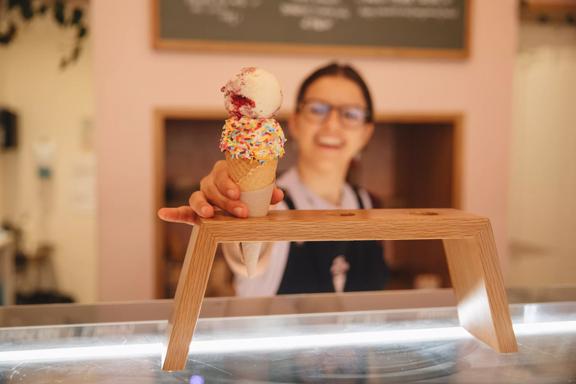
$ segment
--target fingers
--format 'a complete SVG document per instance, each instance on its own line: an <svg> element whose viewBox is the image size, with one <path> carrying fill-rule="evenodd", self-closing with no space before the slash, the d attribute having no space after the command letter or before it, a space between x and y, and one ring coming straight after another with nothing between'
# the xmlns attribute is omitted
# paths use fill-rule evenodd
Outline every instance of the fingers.
<svg viewBox="0 0 576 384"><path fill-rule="evenodd" d="M200 191L196 191L190 196L189 201L189 205L192 210L198 215L205 218L214 216L214 209L208 202L204 194Z"/></svg>
<svg viewBox="0 0 576 384"><path fill-rule="evenodd" d="M229 176L226 162L223 160L216 162L210 174L201 180L200 189L207 201L224 210L238 217L246 217L248 212L245 204L239 201L240 195L240 190L237 184Z"/></svg>
<svg viewBox="0 0 576 384"><path fill-rule="evenodd" d="M238 200L233 200L228 198L221 193L218 189L213 181L209 178L204 178L201 183L201 192L207 201L228 212L238 217L247 217L247 208L244 203L243 203ZM192 206L192 197L190 203Z"/></svg>
<svg viewBox="0 0 576 384"><path fill-rule="evenodd" d="M159 218L168 222L183 223L193 225L197 224L198 217L202 217L206 218L214 216L214 209L206 200L204 196L201 192L197 191L191 195L188 206L182 206L174 208L161 208L157 213Z"/></svg>
<svg viewBox="0 0 576 384"><path fill-rule="evenodd" d="M271 204L276 204L283 200L284 198L284 193L281 189L276 187L273 191L271 200Z"/></svg>
<svg viewBox="0 0 576 384"><path fill-rule="evenodd" d="M213 182L220 194L231 200L239 200L241 191L239 187L229 175L227 165L225 161L220 161L215 164L211 173ZM276 204L284 199L284 194L282 190L278 188L275 188L272 195L271 204Z"/></svg>
<svg viewBox="0 0 576 384"><path fill-rule="evenodd" d="M221 194L232 200L238 200L240 197L240 190L238 186L230 177L227 170L227 166L225 166L225 162L218 164L216 164L212 172L213 176L214 183Z"/></svg>
<svg viewBox="0 0 576 384"><path fill-rule="evenodd" d="M196 224L197 220L197 215L191 207L187 206L183 206L175 208L161 208L158 212L158 216L163 220L170 222L180 223L184 223L192 225Z"/></svg>

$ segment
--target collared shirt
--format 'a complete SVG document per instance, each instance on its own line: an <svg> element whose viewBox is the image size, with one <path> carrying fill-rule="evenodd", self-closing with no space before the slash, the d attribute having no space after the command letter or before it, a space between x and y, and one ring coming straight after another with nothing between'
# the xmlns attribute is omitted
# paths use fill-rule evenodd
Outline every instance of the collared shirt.
<svg viewBox="0 0 576 384"><path fill-rule="evenodd" d="M237 296L271 296L276 294L280 285L285 269L291 242L275 242L272 246L267 269L263 274L250 278L239 275L235 275L235 287ZM292 199L297 209L310 210L356 209L360 208L354 191L350 185L345 184L343 188L341 202L339 206L333 204L316 195L303 184L296 168L291 168L280 177L277 181L277 185L288 193ZM371 208L372 206L368 193L361 188L359 192L364 207ZM288 208L285 202L280 202L274 209L286 210Z"/></svg>

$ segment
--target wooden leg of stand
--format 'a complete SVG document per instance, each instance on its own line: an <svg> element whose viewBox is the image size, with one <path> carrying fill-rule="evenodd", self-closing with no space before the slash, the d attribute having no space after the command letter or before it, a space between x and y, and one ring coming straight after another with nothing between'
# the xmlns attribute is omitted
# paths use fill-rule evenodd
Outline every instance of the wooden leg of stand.
<svg viewBox="0 0 576 384"><path fill-rule="evenodd" d="M193 229L180 275L175 298L173 313L170 321L168 333L168 344L162 364L162 370L168 371L183 370L187 360L190 344L200 311L203 298L205 292L217 245L213 237L200 225L196 225Z"/></svg>
<svg viewBox="0 0 576 384"><path fill-rule="evenodd" d="M481 231L476 237L467 239L457 239L443 240L453 287L458 301L458 312L461 325L473 335L490 346L497 351L503 353L516 352L518 349L510 317L506 294L492 231L489 224L486 230Z"/></svg>

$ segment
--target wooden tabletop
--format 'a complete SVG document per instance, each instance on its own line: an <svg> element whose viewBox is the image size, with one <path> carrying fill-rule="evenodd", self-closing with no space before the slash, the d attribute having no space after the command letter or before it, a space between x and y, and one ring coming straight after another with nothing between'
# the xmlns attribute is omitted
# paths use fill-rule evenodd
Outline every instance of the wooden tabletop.
<svg viewBox="0 0 576 384"><path fill-rule="evenodd" d="M454 209L370 209L368 210L292 210L272 211L265 217L240 219L221 212L212 218L200 220L201 225L211 233L218 242L235 241L314 241L347 240L442 239L471 237L490 224L487 218Z"/></svg>

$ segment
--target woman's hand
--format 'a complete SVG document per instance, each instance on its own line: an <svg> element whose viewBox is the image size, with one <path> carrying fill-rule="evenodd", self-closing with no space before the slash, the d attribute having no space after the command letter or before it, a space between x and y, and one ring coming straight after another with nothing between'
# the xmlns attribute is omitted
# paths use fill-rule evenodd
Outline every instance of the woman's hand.
<svg viewBox="0 0 576 384"><path fill-rule="evenodd" d="M189 205L175 208L161 208L158 212L158 216L163 220L171 222L191 224L196 224L199 217L208 218L214 215L215 208L219 208L232 214L238 217L248 217L248 209L246 205L240 201L240 190L237 184L230 178L227 167L226 161L222 160L216 162L210 173L201 180L200 185L200 190L193 193L189 199ZM271 204L275 204L279 202L283 199L283 194L282 190L275 188L272 195Z"/></svg>

